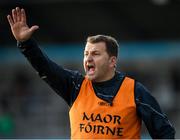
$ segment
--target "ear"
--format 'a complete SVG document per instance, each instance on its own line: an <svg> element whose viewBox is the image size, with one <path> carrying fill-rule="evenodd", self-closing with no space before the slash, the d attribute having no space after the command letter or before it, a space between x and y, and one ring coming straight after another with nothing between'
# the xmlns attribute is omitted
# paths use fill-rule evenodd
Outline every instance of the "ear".
<svg viewBox="0 0 180 140"><path fill-rule="evenodd" d="M117 63L117 57L113 56L111 56L109 61L110 63L110 67L115 68Z"/></svg>

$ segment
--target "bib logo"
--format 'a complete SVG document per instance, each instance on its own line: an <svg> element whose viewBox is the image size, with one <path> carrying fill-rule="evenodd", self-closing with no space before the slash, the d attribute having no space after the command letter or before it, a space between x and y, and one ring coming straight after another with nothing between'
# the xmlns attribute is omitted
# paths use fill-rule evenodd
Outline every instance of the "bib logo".
<svg viewBox="0 0 180 140"><path fill-rule="evenodd" d="M103 102L99 102L97 103L101 106L112 106L112 103Z"/></svg>
<svg viewBox="0 0 180 140"><path fill-rule="evenodd" d="M92 113L89 117L84 111L82 118L82 121L86 123L81 123L79 129L80 127L80 132L84 133L89 133L105 135L122 136L123 128L119 128L121 117L117 115L113 115L107 114L104 116L103 116L100 114L96 114ZM96 124L97 123L99 124Z"/></svg>

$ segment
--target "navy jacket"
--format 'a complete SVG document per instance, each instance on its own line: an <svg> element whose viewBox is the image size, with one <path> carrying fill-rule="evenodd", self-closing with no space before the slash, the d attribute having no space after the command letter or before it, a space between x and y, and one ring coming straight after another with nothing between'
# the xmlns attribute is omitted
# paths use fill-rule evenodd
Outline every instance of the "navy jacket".
<svg viewBox="0 0 180 140"><path fill-rule="evenodd" d="M70 107L72 105L78 95L84 76L77 71L68 70L63 68L50 60L40 49L34 40L31 39L25 42L18 42L18 47L27 59L36 70L41 78L49 84L53 88L55 92L63 98L67 103ZM150 134L153 139L160 139L158 138L167 139L174 139L175 135L175 130L169 121L166 116L161 110L159 105L155 99L145 87L139 82L135 81L135 101L137 108L137 113L139 117L143 120ZM125 76L121 72L116 72L115 76L111 80L99 83L93 83L93 87L95 92L98 97L112 104L113 99L117 92Z"/></svg>

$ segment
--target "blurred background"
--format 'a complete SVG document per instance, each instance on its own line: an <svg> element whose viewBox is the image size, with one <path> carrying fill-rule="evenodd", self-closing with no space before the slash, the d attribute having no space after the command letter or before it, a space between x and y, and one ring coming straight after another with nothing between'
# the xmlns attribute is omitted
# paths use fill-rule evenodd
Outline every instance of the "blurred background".
<svg viewBox="0 0 180 140"><path fill-rule="evenodd" d="M16 47L16 42L11 33L6 17L11 11L11 9L17 6L25 8L28 20L28 24L31 26L35 24L41 27L33 36L37 41L44 52L53 60L57 63L67 68L77 70L83 73L82 61L83 57L83 51L86 39L90 35L103 34L110 35L116 38L120 44L119 55L118 70L125 73L141 82L151 91L153 96L157 99L163 111L167 114L169 119L172 123L176 130L176 138L180 138L180 42L180 0L84 0L0 0L0 138L70 138L68 112L69 108L63 99L62 99L44 82L39 78L34 70ZM146 130L143 126L142 138L151 138Z"/></svg>

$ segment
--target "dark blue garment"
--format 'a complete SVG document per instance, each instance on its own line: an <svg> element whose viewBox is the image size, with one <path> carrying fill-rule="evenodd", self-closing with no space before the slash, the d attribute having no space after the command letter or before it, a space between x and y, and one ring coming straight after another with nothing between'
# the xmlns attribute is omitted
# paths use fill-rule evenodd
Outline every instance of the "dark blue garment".
<svg viewBox="0 0 180 140"><path fill-rule="evenodd" d="M32 39L25 42L18 42L18 46L21 51L31 64L36 70L41 78L49 84L54 90L54 91L64 99L71 108L73 103L78 95L84 77L80 72L76 71L65 69L53 62L40 50L35 41L34 42ZM135 101L137 109L137 114L144 122L150 134L153 139L160 139L158 138L167 139L174 139L175 135L175 130L167 118L165 114L163 114L161 110L159 105L155 99L145 87L139 82L135 81ZM113 106L113 100L117 93L125 77L122 73L116 72L115 76L111 79L107 81L98 83L92 83L95 92L98 97L108 102Z"/></svg>

